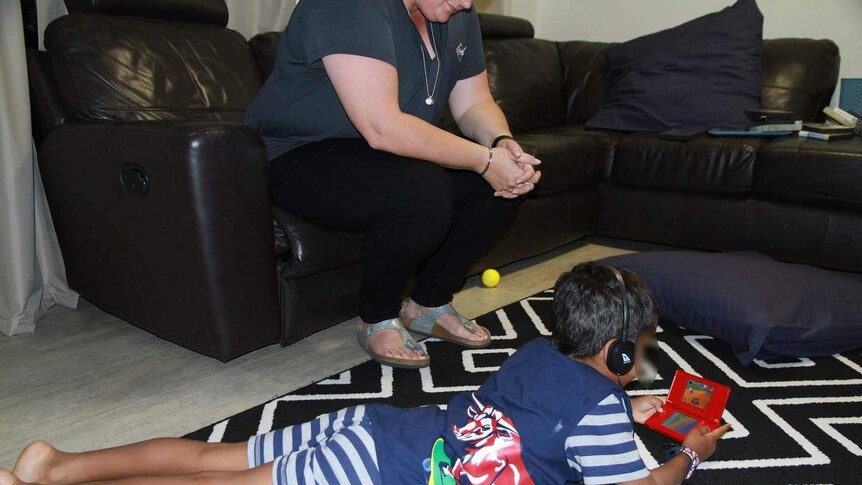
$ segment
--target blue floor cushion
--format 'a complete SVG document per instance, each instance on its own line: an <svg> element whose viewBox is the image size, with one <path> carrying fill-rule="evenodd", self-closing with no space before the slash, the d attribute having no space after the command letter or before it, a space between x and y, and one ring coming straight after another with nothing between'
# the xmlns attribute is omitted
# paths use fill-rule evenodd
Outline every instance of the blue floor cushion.
<svg viewBox="0 0 862 485"><path fill-rule="evenodd" d="M779 357L809 357L829 355L862 347L862 280L816 267L778 262L762 254L748 252L718 253L669 251L631 254L603 259L600 263L633 270L643 277L655 294L659 302L663 320L721 340L731 345L736 356L742 364L749 365L755 358L764 359Z"/></svg>

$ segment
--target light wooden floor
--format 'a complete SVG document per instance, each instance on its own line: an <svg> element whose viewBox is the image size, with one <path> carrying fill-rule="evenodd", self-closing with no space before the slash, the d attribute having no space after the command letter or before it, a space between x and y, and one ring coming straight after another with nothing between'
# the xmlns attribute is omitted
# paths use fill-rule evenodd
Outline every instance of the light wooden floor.
<svg viewBox="0 0 862 485"><path fill-rule="evenodd" d="M161 436L179 436L363 362L368 358L355 342L354 321L344 322L283 349L275 344L224 364L167 342L103 312L84 299L76 311L56 307L39 323L37 333L12 338L0 337L0 467L11 467L22 446L35 439L47 440L68 452L105 447ZM569 245L547 254L501 268L503 281L496 289L483 288L475 276L455 298L455 306L470 319L552 286L559 274L575 264L626 252L652 249L656 246L594 238Z"/></svg>

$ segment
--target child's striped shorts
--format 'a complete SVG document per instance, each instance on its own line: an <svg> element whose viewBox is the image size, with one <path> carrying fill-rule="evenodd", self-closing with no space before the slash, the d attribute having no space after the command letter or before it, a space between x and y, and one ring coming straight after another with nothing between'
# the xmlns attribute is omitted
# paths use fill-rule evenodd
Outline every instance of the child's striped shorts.
<svg viewBox="0 0 862 485"><path fill-rule="evenodd" d="M353 484L368 484L381 483L374 440L372 434L370 418L366 414L364 405L342 409L334 413L322 415L309 422L252 437L248 443L248 464L251 469L273 461L273 481L274 485Z"/></svg>

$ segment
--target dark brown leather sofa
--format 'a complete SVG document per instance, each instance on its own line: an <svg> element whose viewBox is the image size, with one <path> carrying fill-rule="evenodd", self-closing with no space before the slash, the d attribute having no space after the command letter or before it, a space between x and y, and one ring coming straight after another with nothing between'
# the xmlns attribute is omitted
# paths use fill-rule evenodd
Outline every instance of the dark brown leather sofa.
<svg viewBox="0 0 862 485"><path fill-rule="evenodd" d="M144 2L66 0L70 15L55 20L46 31L46 52L28 52L28 70L41 170L71 286L102 308L160 336L223 361L273 342L289 343L356 314L362 235L328 231L269 205L265 153L258 133L242 125L243 110L272 68L278 33L262 34L249 42L226 28L227 10L221 0L167 0ZM603 58L604 43L539 41L528 21L494 16L481 16L491 88L521 143L543 160L544 180L522 204L510 230L473 270L499 266L595 234L706 249L755 249L784 260L862 272L862 140L824 143L787 138L775 141L702 137L687 143L660 140L656 135L584 130L582 124L602 103L611 82ZM839 62L838 48L830 41L779 39L764 41L764 107L799 111L806 120L816 120L835 88Z"/></svg>

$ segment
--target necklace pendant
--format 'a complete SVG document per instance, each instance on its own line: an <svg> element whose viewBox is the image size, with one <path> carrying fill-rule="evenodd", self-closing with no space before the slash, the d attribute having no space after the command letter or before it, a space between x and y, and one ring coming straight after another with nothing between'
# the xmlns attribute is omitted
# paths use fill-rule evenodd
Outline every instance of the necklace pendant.
<svg viewBox="0 0 862 485"><path fill-rule="evenodd" d="M434 99L430 96L425 99L425 104L429 106L432 106L434 103Z"/></svg>

